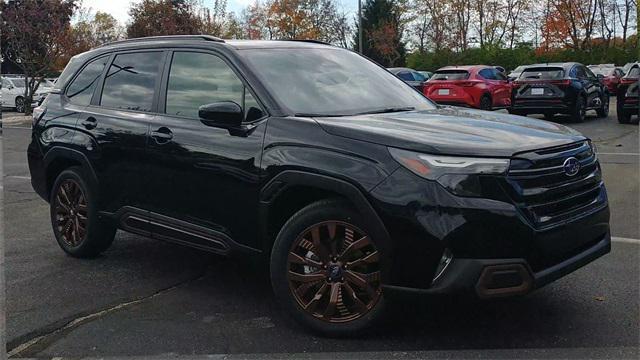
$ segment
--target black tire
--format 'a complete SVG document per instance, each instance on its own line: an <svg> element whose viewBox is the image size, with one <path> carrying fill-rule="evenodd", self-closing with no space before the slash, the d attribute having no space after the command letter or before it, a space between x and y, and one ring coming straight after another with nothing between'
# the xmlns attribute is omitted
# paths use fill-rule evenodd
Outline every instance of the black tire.
<svg viewBox="0 0 640 360"><path fill-rule="evenodd" d="M597 116L600 118L604 118L608 116L609 112L609 108L610 98L609 94L606 93L602 95L601 102L601 107L600 107L596 110L597 112Z"/></svg>
<svg viewBox="0 0 640 360"><path fill-rule="evenodd" d="M509 114L521 116L527 116L527 114L521 111L512 109L513 108L508 108L507 110Z"/></svg>
<svg viewBox="0 0 640 360"><path fill-rule="evenodd" d="M544 113L544 116L545 120L550 121L554 121L555 119L555 114L553 113Z"/></svg>
<svg viewBox="0 0 640 360"><path fill-rule="evenodd" d="M571 114L570 112L571 119L575 122L581 123L585 121L586 113L585 101L583 97L582 96L578 96L574 105L573 109L571 109Z"/></svg>
<svg viewBox="0 0 640 360"><path fill-rule="evenodd" d="M629 124L631 120L631 115L630 113L625 111L621 105L620 103L620 99L618 99L617 102L617 119L620 124Z"/></svg>
<svg viewBox="0 0 640 360"><path fill-rule="evenodd" d="M25 109L24 98L20 96L18 96L15 100L15 106L16 112L23 113L25 112Z"/></svg>
<svg viewBox="0 0 640 360"><path fill-rule="evenodd" d="M375 256L376 261L385 259L385 245L368 236L372 233L368 224L347 202L337 199L317 201L305 207L293 215L282 228L273 246L270 263L270 271L273 290L278 301L290 314L296 320L312 331L327 336L345 337L352 336L369 328L383 316L385 305L381 284L384 277L383 266L379 264L374 264L374 272L364 271L367 275L366 287L357 287L349 280L356 269L361 274L362 269L355 265L353 269L344 265L339 275L336 270L336 261L346 264L356 264L342 256L346 253L362 253L358 259ZM317 227L318 243L322 244L319 248L325 252L324 257L321 251L316 251L316 243L312 233L310 240L314 245L310 247L302 241L309 239L309 230ZM333 237L328 227L322 228L323 224L346 224L354 229L349 237L347 230L333 227ZM334 286L339 287L340 301L339 306L329 307L330 301ZM366 237L371 240L368 246L348 251L350 244L358 243ZM308 279L298 283L292 275L317 276L312 286ZM316 261L316 267L301 264L302 257ZM325 246L328 239L336 239L332 250ZM350 294L358 303L342 295ZM323 258L331 259L328 267ZM296 262L292 260L301 249ZM353 308L358 315L350 315ZM305 305L302 301L305 296L308 300ZM334 280L331 276L343 277ZM365 267L371 267L367 261Z"/></svg>
<svg viewBox="0 0 640 360"><path fill-rule="evenodd" d="M95 202L96 196L96 191L85 179L82 168L78 167L72 167L61 172L58 176L51 190L50 203L50 214L54 235L60 247L69 255L80 258L89 258L97 256L108 248L113 243L116 227L99 218Z"/></svg>
<svg viewBox="0 0 640 360"><path fill-rule="evenodd" d="M490 111L492 110L492 101L491 97L487 94L483 94L480 100L480 108L481 110Z"/></svg>

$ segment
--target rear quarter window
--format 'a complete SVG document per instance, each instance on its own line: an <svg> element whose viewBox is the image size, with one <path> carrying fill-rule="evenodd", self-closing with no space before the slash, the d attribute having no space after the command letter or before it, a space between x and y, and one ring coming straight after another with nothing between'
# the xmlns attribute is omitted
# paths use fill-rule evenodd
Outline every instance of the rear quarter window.
<svg viewBox="0 0 640 360"><path fill-rule="evenodd" d="M434 80L464 80L469 78L469 72L464 70L441 70L439 71L438 71L433 75L431 79Z"/></svg>

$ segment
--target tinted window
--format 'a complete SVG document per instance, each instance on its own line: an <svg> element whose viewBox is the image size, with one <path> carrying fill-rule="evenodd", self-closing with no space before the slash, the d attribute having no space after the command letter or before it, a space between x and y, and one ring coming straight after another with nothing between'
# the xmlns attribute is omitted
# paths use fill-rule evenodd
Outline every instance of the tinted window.
<svg viewBox="0 0 640 360"><path fill-rule="evenodd" d="M415 80L418 81L425 81L428 79L425 76L418 72L412 72L412 74Z"/></svg>
<svg viewBox="0 0 640 360"><path fill-rule="evenodd" d="M528 68L521 73L520 79L562 79L564 76L564 71L562 68L546 67L541 68Z"/></svg>
<svg viewBox="0 0 640 360"><path fill-rule="evenodd" d="M583 68L587 76L587 77L592 78L596 78L596 76L591 70L587 68Z"/></svg>
<svg viewBox="0 0 640 360"><path fill-rule="evenodd" d="M399 78L405 81L414 81L414 79L411 73L406 71L402 71L404 72L399 72L397 75Z"/></svg>
<svg viewBox="0 0 640 360"><path fill-rule="evenodd" d="M173 57L167 91L166 114L198 118L198 110L200 106L216 102L227 101L233 101L240 105L243 105L244 85L229 66L219 57L209 54L189 52L176 52Z"/></svg>
<svg viewBox="0 0 640 360"><path fill-rule="evenodd" d="M485 79L494 80L495 80L495 78L494 71L493 71L490 69L484 69L480 71L479 70L479 75Z"/></svg>
<svg viewBox="0 0 640 360"><path fill-rule="evenodd" d="M413 108L417 110L434 109L433 103L395 76L367 59L353 52L336 48L298 48L294 50L288 49L248 49L238 51L250 65L259 70L256 74L280 104L296 114L312 115L350 115L364 112L379 111L392 107Z"/></svg>
<svg viewBox="0 0 640 360"><path fill-rule="evenodd" d="M585 70L585 68L578 66L575 69L575 76L580 79L582 79L587 78L587 74Z"/></svg>
<svg viewBox="0 0 640 360"><path fill-rule="evenodd" d="M244 102L245 120L249 122L262 118L264 114L260 106L256 100L250 92L245 87L245 98Z"/></svg>
<svg viewBox="0 0 640 360"><path fill-rule="evenodd" d="M66 93L71 102L80 105L89 105L95 89L106 64L108 58L107 56L94 60L82 69L78 75L69 86Z"/></svg>
<svg viewBox="0 0 640 360"><path fill-rule="evenodd" d="M101 105L105 106L132 110L147 111L151 110L156 82L159 76L159 69L164 55L160 52L148 52L144 53L137 53L121 54L116 56L105 78L101 101Z"/></svg>
<svg viewBox="0 0 640 360"><path fill-rule="evenodd" d="M494 76L496 80L507 80L507 76L503 73L496 69L495 71L494 69Z"/></svg>
<svg viewBox="0 0 640 360"><path fill-rule="evenodd" d="M435 72L435 73L430 80L463 80L468 79L469 75L468 71L462 70L440 70Z"/></svg>

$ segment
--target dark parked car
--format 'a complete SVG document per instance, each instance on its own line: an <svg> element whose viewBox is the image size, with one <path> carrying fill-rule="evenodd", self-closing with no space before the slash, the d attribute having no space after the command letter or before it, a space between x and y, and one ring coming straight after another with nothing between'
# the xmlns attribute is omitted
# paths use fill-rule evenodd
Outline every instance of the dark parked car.
<svg viewBox="0 0 640 360"><path fill-rule="evenodd" d="M53 233L60 247L72 257L95 257L111 245L116 228L224 255L245 255L268 260L272 285L277 299L298 321L321 333L346 336L371 325L382 315L389 292L407 290L436 294L461 292L486 298L525 294L569 273L610 251L609 208L598 159L588 138L565 126L511 115L438 106L378 65L351 51L318 43L273 41L224 41L210 36L173 36L120 41L73 57L42 106L34 123L28 158L33 188L49 203Z"/></svg>
<svg viewBox="0 0 640 360"><path fill-rule="evenodd" d="M532 114L543 114L549 120L553 119L556 114L568 114L576 122L584 122L587 110L596 110L598 117L607 117L609 109L609 94L606 87L602 81L602 76L597 76L589 69L580 63L550 63L542 65L527 67L513 84L511 107L508 111L513 114L523 115Z"/></svg>
<svg viewBox="0 0 640 360"><path fill-rule="evenodd" d="M617 104L617 116L619 123L638 123L640 119L640 104L639 99L640 77L640 63L636 63L630 67L626 75L622 78L618 89Z"/></svg>
<svg viewBox="0 0 640 360"><path fill-rule="evenodd" d="M423 92L424 83L429 79L419 72L412 69L406 68L388 68L389 71L398 77L418 91Z"/></svg>

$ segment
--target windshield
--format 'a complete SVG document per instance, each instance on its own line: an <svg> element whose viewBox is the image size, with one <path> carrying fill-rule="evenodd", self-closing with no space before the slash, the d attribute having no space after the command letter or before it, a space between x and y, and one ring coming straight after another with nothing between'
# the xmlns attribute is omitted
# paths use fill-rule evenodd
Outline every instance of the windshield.
<svg viewBox="0 0 640 360"><path fill-rule="evenodd" d="M436 107L421 94L395 76L357 54L347 50L327 48L296 49L248 49L239 51L242 57L256 69L257 74L279 103L284 105L296 114L311 116L332 116L351 115L370 112L377 112L432 109Z"/></svg>
<svg viewBox="0 0 640 360"><path fill-rule="evenodd" d="M562 79L564 76L564 70L561 68L554 68L547 67L543 68L530 68L523 71L520 76L520 79L540 79L545 80Z"/></svg>
<svg viewBox="0 0 640 360"><path fill-rule="evenodd" d="M468 79L469 75L468 71L462 70L440 70L435 72L431 79L432 80L463 80Z"/></svg>

